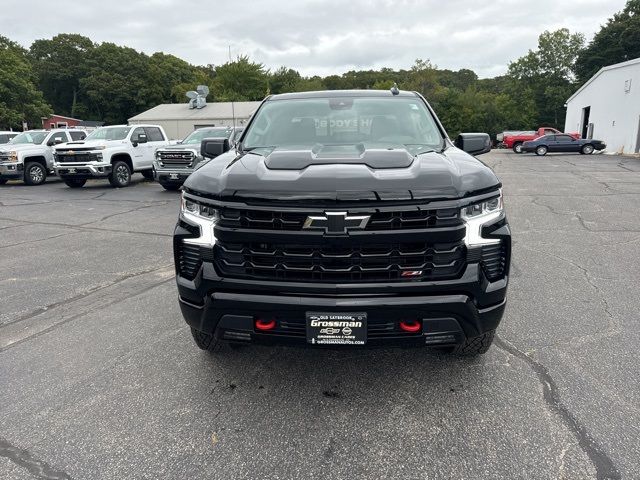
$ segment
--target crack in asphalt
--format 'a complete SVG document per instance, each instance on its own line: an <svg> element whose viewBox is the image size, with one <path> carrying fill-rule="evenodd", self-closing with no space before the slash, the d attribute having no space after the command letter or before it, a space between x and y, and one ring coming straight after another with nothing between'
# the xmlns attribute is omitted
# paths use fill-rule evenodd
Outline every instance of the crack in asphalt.
<svg viewBox="0 0 640 480"><path fill-rule="evenodd" d="M38 239L28 240L21 242L10 244L0 245L0 249L29 244L45 241L75 234L80 233L79 231L71 231L73 232L68 232L44 238Z"/></svg>
<svg viewBox="0 0 640 480"><path fill-rule="evenodd" d="M117 278L107 284L95 286L82 293L67 299L40 307L15 319L0 325L0 330L4 327L23 321L29 320L50 310L66 304L71 303L84 298L97 292L116 285L134 277L144 275L168 268L173 264L166 264L161 266L130 273Z"/></svg>
<svg viewBox="0 0 640 480"><path fill-rule="evenodd" d="M153 204L144 205L128 210L121 212L117 212L106 216L98 220L81 224L81 226L92 225L90 224L101 222L116 216L135 212L144 209L159 206L163 206L168 204L168 201L164 201L164 202Z"/></svg>
<svg viewBox="0 0 640 480"><path fill-rule="evenodd" d="M496 346L507 353L526 362L537 375L543 390L543 397L550 410L559 416L564 424L575 436L580 447L595 467L597 480L618 480L622 478L621 474L604 450L588 432L566 405L561 401L559 389L555 381L549 372L548 368L510 343L497 336L495 341Z"/></svg>
<svg viewBox="0 0 640 480"><path fill-rule="evenodd" d="M93 311L106 308L115 304L142 294L154 289L161 285L176 280L172 277L154 283L143 288L133 293L118 297L107 303L98 307L97 309L83 311L54 324L47 328L9 344L2 348L0 348L0 353L33 339L37 338L54 330L72 321L82 317Z"/></svg>
<svg viewBox="0 0 640 480"><path fill-rule="evenodd" d="M605 295L600 288L595 282L588 269L569 259L556 254L522 245L521 248L552 257L564 262L579 270L583 275L585 280L593 289L599 297L603 310L608 317L608 321L606 326L603 330L599 330L592 334L577 337L572 340L572 344L583 344L589 341L604 335L611 336L620 333L620 326L612 312Z"/></svg>
<svg viewBox="0 0 640 480"><path fill-rule="evenodd" d="M97 231L119 233L142 235L165 237L173 237L173 234L168 233L166 234L162 233L126 230L110 229L106 228L90 227L85 224L74 225L56 222L31 221L21 220L20 221L24 222L23 225L38 225L55 226L91 231ZM15 219L4 217L0 217L0 220L9 221L19 221Z"/></svg>
<svg viewBox="0 0 640 480"><path fill-rule="evenodd" d="M34 457L28 450L22 449L11 444L4 438L0 437L0 456L4 457L13 463L25 469L34 476L39 479L50 480L71 480L72 478L68 473L56 469L47 463Z"/></svg>

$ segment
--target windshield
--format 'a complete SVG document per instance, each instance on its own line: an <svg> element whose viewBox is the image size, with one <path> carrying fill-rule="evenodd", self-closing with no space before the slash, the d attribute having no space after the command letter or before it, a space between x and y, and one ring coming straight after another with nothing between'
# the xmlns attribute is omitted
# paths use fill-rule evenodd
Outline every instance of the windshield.
<svg viewBox="0 0 640 480"><path fill-rule="evenodd" d="M87 136L85 140L125 140L132 127L109 127L107 128L100 128L96 130Z"/></svg>
<svg viewBox="0 0 640 480"><path fill-rule="evenodd" d="M206 138L229 138L232 132L232 129L222 128L203 128L194 131L185 138L182 143L185 144L200 144L201 141Z"/></svg>
<svg viewBox="0 0 640 480"><path fill-rule="evenodd" d="M365 97L336 97L332 98L317 98L278 100L268 102L259 109L244 138L243 149L248 150L263 147L301 147L306 148L318 145L346 145L363 143L365 147L383 148L402 145L414 154L443 147L443 139L434 119L421 99L417 97L397 97L387 98Z"/></svg>
<svg viewBox="0 0 640 480"><path fill-rule="evenodd" d="M47 136L48 132L23 132L15 137L7 143L12 144L41 144Z"/></svg>

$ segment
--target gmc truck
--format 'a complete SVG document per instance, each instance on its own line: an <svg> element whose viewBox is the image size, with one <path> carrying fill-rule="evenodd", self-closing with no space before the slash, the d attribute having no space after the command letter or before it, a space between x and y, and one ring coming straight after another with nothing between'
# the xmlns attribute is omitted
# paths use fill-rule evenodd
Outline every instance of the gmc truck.
<svg viewBox="0 0 640 480"><path fill-rule="evenodd" d="M83 141L71 142L63 147L56 148L54 168L56 172L70 188L79 188L84 186L88 178L107 178L112 186L118 188L125 187L130 184L131 176L134 172L139 172L147 179L153 179L152 166L156 149L170 144L162 127L155 125L136 125L130 126L120 125L99 128L94 131Z"/></svg>
<svg viewBox="0 0 640 480"><path fill-rule="evenodd" d="M386 345L436 347L464 355L477 355L488 351L505 309L511 250L511 234L503 206L502 185L492 170L473 156L490 151L491 141L487 134L461 134L453 144L427 101L419 93L394 90L332 91L281 94L267 97L253 115L235 148L230 150L227 139L203 139L200 153L211 160L187 179L183 187L180 216L174 233L174 251L179 305L198 348L215 352L222 343L290 344L310 347L357 348Z"/></svg>
<svg viewBox="0 0 640 480"><path fill-rule="evenodd" d="M561 134L563 133L554 128L548 127L542 127L534 132L522 132L511 135L504 134L502 141L505 148L511 148L514 152L519 154L522 153L522 144L527 141L531 141L543 136L553 134ZM578 133L569 133L573 138L580 139L580 134Z"/></svg>
<svg viewBox="0 0 640 480"><path fill-rule="evenodd" d="M200 168L206 160L200 154L200 143L205 138L229 138L230 145L234 146L243 128L237 127L208 127L198 129L191 133L176 145L159 148L156 151L153 166L153 176L166 190L176 190L180 188L186 179L196 168Z"/></svg>
<svg viewBox="0 0 640 480"><path fill-rule="evenodd" d="M86 137L86 131L73 129L54 129L52 130L31 130L23 132L15 136L7 143L0 147L0 184L4 184L9 180L23 180L26 185L40 185L46 181L47 176L54 173L54 146L74 140L79 140Z"/></svg>

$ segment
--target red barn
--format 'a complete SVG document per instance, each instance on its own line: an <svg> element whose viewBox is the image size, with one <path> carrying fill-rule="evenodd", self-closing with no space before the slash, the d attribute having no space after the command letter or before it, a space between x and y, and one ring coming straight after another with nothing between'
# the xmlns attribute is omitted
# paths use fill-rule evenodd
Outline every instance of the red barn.
<svg viewBox="0 0 640 480"><path fill-rule="evenodd" d="M77 127L81 124L82 120L64 116L54 114L49 117L42 117L42 127L48 130L56 128L66 128Z"/></svg>

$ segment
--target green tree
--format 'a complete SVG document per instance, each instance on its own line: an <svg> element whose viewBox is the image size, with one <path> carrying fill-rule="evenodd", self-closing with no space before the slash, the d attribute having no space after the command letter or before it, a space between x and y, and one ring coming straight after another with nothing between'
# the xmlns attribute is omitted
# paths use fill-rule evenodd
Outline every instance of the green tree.
<svg viewBox="0 0 640 480"><path fill-rule="evenodd" d="M91 117L103 120L109 123L126 123L127 119L140 112L156 105L162 101L162 93L155 84L149 73L149 57L132 49L105 42L90 51L87 58L88 71L87 76L80 80L81 93L87 98Z"/></svg>
<svg viewBox="0 0 640 480"><path fill-rule="evenodd" d="M37 40L30 46L30 54L38 80L38 84L47 99L58 114L73 116L86 112L87 108L78 97L80 81L87 73L87 55L96 46L89 38L76 34L60 34L50 39L43 39Z"/></svg>
<svg viewBox="0 0 640 480"><path fill-rule="evenodd" d="M22 130L22 122L27 122L30 128L37 128L41 126L41 117L50 115L51 109L44 99L42 93L36 88L34 72L23 48L4 37L0 36L0 128L5 129L10 128Z"/></svg>
<svg viewBox="0 0 640 480"><path fill-rule="evenodd" d="M579 54L576 63L576 73L581 83L585 82L601 68L606 66L640 57L640 0L629 0L623 10L617 13L611 18L607 22L594 37L587 47Z"/></svg>
<svg viewBox="0 0 640 480"><path fill-rule="evenodd" d="M228 62L215 68L214 93L219 101L244 101L261 100L266 96L268 88L268 77L263 64L252 62L248 56L238 56L235 61Z"/></svg>
<svg viewBox="0 0 640 480"><path fill-rule="evenodd" d="M574 70L577 57L584 45L584 36L579 33L570 33L568 29L563 28L553 32L545 31L539 36L538 47L535 51L530 50L527 54L509 65L509 75L516 83L518 89L532 91L537 111L537 124L542 125L550 125L563 129L565 113L564 106L565 101L576 89Z"/></svg>
<svg viewBox="0 0 640 480"><path fill-rule="evenodd" d="M202 84L201 79L206 84L211 83L211 76L204 71L175 56L159 52L153 54L149 59L147 76L151 83L150 86L153 90L154 98L158 97L161 103L169 103L180 93L181 95L176 100L181 101L185 101L186 97L186 92L195 88L197 84Z"/></svg>
<svg viewBox="0 0 640 480"><path fill-rule="evenodd" d="M269 75L269 89L271 94L277 94L291 92L295 91L302 78L300 74L295 70L282 66L274 72Z"/></svg>

